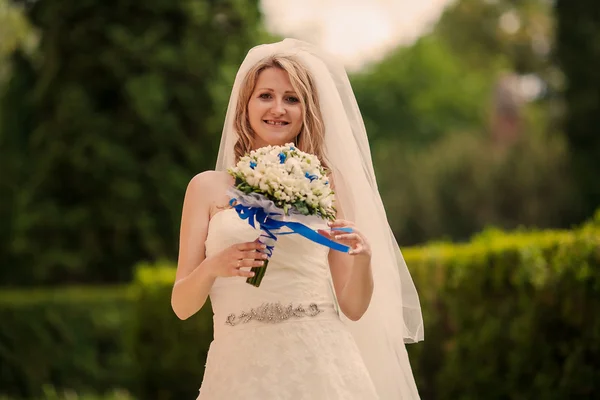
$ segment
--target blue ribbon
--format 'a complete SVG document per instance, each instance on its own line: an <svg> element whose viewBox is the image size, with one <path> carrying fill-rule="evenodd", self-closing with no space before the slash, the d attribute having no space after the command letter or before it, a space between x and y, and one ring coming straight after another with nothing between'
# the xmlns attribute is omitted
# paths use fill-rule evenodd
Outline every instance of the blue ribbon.
<svg viewBox="0 0 600 400"><path fill-rule="evenodd" d="M257 207L248 207L240 204L234 205L236 199L231 199L230 204L236 211L241 219L246 220L256 230L256 223L265 234L260 236L262 236L277 240L277 235L298 234L314 242L338 251L347 253L351 247L333 241L313 230L301 223L297 222L287 222L274 219L270 217L281 214L265 212L263 208ZM272 254L273 246L267 246L267 252L269 256ZM291 230L291 232L275 232L285 227Z"/></svg>

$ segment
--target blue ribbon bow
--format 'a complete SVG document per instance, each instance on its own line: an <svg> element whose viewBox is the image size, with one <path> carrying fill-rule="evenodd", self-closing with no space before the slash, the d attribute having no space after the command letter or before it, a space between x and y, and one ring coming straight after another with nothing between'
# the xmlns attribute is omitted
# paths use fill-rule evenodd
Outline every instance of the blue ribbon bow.
<svg viewBox="0 0 600 400"><path fill-rule="evenodd" d="M231 199L230 204L236 211L241 219L246 220L256 230L256 223L261 230L265 232L265 236L270 238L276 241L278 235L294 234L298 234L314 242L338 251L347 253L350 249L350 247L333 241L329 239L299 222L287 222L274 219L270 217L281 214L265 212L263 208L257 207L250 207L239 204L234 205L236 199ZM270 257L273 250L273 246L267 246L267 253ZM276 232L285 227L289 228L292 232Z"/></svg>

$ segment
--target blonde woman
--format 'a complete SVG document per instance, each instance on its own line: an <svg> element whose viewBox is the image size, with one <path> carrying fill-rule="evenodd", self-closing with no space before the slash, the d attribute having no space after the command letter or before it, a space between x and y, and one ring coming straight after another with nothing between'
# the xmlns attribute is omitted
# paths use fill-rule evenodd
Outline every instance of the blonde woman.
<svg viewBox="0 0 600 400"><path fill-rule="evenodd" d="M201 173L191 180L184 201L177 275L172 294L172 307L179 318L185 319L197 312L210 296L214 314L214 334L198 399L417 399L418 395L404 343L423 340L422 320L417 293L388 224L376 185L365 129L345 71L328 57L304 42L287 39L282 42L259 46L250 51L238 71L228 108L216 170ZM228 207L227 191L234 181L225 171L245 153L267 145L282 145L291 141L302 151L316 154L330 170L337 196L338 216L328 229L319 229L321 234L351 247L349 254L331 250L294 234L280 237L261 286L257 288L246 283L251 267L260 267L264 263L257 231ZM335 231L340 227L351 227L351 232Z"/></svg>

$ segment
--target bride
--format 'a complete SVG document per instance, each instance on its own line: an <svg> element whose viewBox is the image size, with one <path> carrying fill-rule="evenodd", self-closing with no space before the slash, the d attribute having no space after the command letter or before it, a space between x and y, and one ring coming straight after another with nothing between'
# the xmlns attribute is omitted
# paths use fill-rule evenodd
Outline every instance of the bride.
<svg viewBox="0 0 600 400"><path fill-rule="evenodd" d="M389 226L377 187L365 128L345 70L312 45L288 38L281 42L258 46L250 50L236 76L225 121L216 169L198 174L189 183L183 206L177 274L172 294L172 307L178 318L185 319L196 313L210 296L214 314L214 339L210 346L198 399L357 399L419 399L404 343L423 341L423 325L417 292ZM313 226L321 235L350 246L349 254L329 249L297 235L286 235L279 238L261 286L257 288L246 283L252 268L264 265L261 243L255 241L260 233L239 217L233 208L228 207L227 190L235 183L226 170L252 149L293 142L302 151L317 155L330 172L331 181L336 193L337 219L327 227Z"/></svg>

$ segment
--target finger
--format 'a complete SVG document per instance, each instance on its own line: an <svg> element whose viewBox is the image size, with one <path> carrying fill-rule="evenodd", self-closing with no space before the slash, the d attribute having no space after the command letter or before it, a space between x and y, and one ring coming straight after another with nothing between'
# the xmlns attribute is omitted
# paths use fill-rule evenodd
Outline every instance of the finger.
<svg viewBox="0 0 600 400"><path fill-rule="evenodd" d="M267 254L263 252L252 250L254 251L246 251L241 253L241 259L258 260L263 260L269 257L268 256Z"/></svg>
<svg viewBox="0 0 600 400"><path fill-rule="evenodd" d="M255 250L261 250L266 249L266 245L262 243L257 241L252 241L254 242L249 242L237 244L236 247L237 250L242 252L246 251Z"/></svg>
<svg viewBox="0 0 600 400"><path fill-rule="evenodd" d="M251 242L243 243L244 247L241 251L261 250L266 249L267 246L264 243L260 242L257 238L257 240Z"/></svg>
<svg viewBox="0 0 600 400"><path fill-rule="evenodd" d="M330 222L327 224L331 227L337 227L350 226L350 227L354 226L354 223L353 222L341 219L337 219L337 220Z"/></svg>
<svg viewBox="0 0 600 400"><path fill-rule="evenodd" d="M368 245L361 243L356 246L349 251L349 254L354 256L355 255L363 255L371 257L371 251Z"/></svg>
<svg viewBox="0 0 600 400"><path fill-rule="evenodd" d="M349 240L356 241L360 241L361 239L360 235L359 235L356 233L350 233L346 234L336 234L335 237L336 240L349 241Z"/></svg>
<svg viewBox="0 0 600 400"><path fill-rule="evenodd" d="M248 277L252 277L255 275L254 272L250 271L247 271L238 269L234 269L231 276L236 277L234 276Z"/></svg>
<svg viewBox="0 0 600 400"><path fill-rule="evenodd" d="M360 243L355 246L356 247L351 248L348 254L353 255L359 254L363 252L364 250L364 246Z"/></svg>
<svg viewBox="0 0 600 400"><path fill-rule="evenodd" d="M322 229L318 229L317 231L318 233L331 239L333 239L334 235L333 232L326 230Z"/></svg>
<svg viewBox="0 0 600 400"><path fill-rule="evenodd" d="M265 261L263 260L247 259L243 259L245 260L239 260L236 265L237 269L241 268L256 267L262 267L265 265Z"/></svg>

